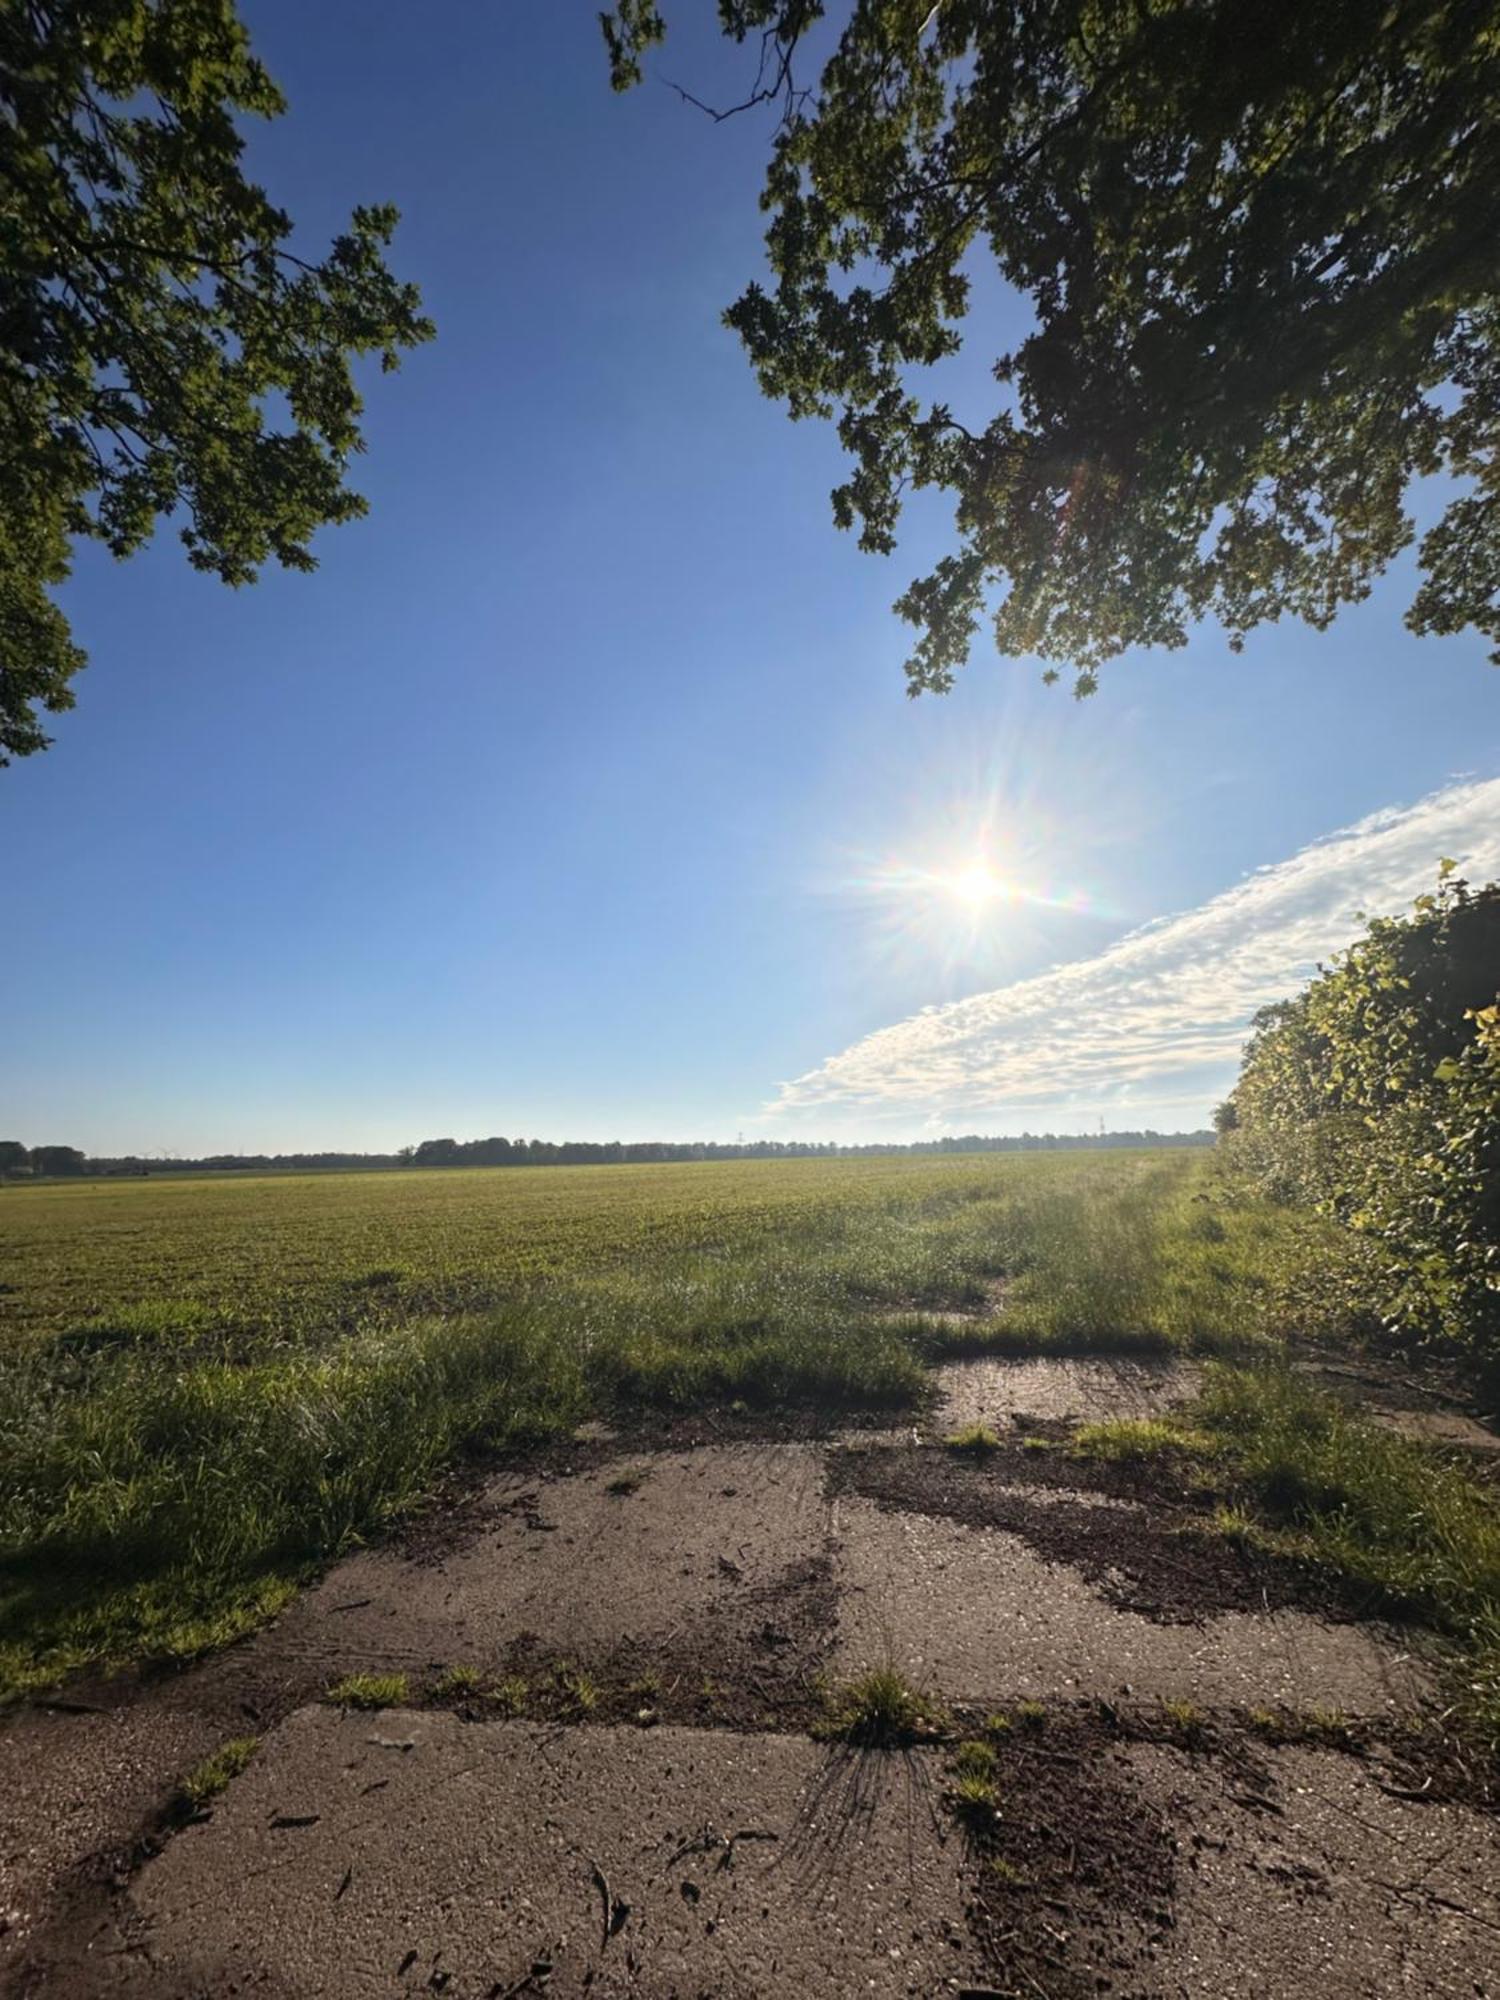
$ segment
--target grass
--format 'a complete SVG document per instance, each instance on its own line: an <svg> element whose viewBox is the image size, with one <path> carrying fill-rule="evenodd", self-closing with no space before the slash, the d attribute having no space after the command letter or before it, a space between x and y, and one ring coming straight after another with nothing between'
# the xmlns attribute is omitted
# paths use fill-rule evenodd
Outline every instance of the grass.
<svg viewBox="0 0 1500 2000"><path fill-rule="evenodd" d="M484 1675L478 1667L466 1664L455 1664L445 1669L432 1684L432 1694L439 1699L451 1699L477 1694L483 1687Z"/></svg>
<svg viewBox="0 0 1500 2000"><path fill-rule="evenodd" d="M1220 1532L1321 1564L1350 1581L1377 1607L1419 1618L1456 1642L1464 1662L1466 1707L1483 1737L1500 1748L1500 1509L1495 1492L1453 1457L1384 1428L1306 1386L1288 1368L1214 1368L1197 1405L1162 1420L1092 1427L1078 1434L1073 1447L1116 1458L1172 1452L1207 1458L1214 1483L1230 1495L1214 1518Z"/></svg>
<svg viewBox="0 0 1500 2000"><path fill-rule="evenodd" d="M332 1704L360 1709L375 1709L401 1705L409 1699L409 1678L403 1671L383 1674L363 1673L346 1676L329 1686L325 1699Z"/></svg>
<svg viewBox="0 0 1500 2000"><path fill-rule="evenodd" d="M1305 1744L1336 1748L1347 1747L1358 1740L1356 1726L1344 1712L1336 1709L1316 1707L1307 1710L1254 1708L1247 1711L1245 1719L1248 1727L1265 1740L1276 1745Z"/></svg>
<svg viewBox="0 0 1500 2000"><path fill-rule="evenodd" d="M1202 1710L1189 1700L1178 1698L1163 1699L1162 1708L1164 1716L1174 1731L1191 1739L1199 1736L1205 1726L1206 1718Z"/></svg>
<svg viewBox="0 0 1500 2000"><path fill-rule="evenodd" d="M1001 1763L992 1745L977 1738L971 1738L954 1749L954 1785L951 1792L958 1812L967 1818L991 1818L996 1800L996 1783L993 1778Z"/></svg>
<svg viewBox="0 0 1500 2000"><path fill-rule="evenodd" d="M1260 1532L1260 1525L1253 1514L1246 1508L1221 1505L1214 1510L1212 1521L1213 1530L1238 1547L1248 1550L1255 1546Z"/></svg>
<svg viewBox="0 0 1500 2000"><path fill-rule="evenodd" d="M1193 1430L1171 1418L1109 1419L1080 1426L1069 1447L1075 1454L1114 1462L1125 1462L1162 1452L1210 1456L1218 1447L1218 1440L1206 1432Z"/></svg>
<svg viewBox="0 0 1500 2000"><path fill-rule="evenodd" d="M530 1692L527 1681L519 1675L501 1677L486 1693L486 1698L501 1715L514 1717L524 1714L528 1704Z"/></svg>
<svg viewBox="0 0 1500 2000"><path fill-rule="evenodd" d="M561 1663L554 1670L553 1679L556 1690L565 1705L574 1712L580 1714L592 1713L600 1699L597 1685L588 1673L567 1663Z"/></svg>
<svg viewBox="0 0 1500 2000"><path fill-rule="evenodd" d="M961 1773L950 1790L955 1808L961 1817L968 1821L982 1823L993 1819L996 1809L996 1789L991 1781L974 1773Z"/></svg>
<svg viewBox="0 0 1500 2000"><path fill-rule="evenodd" d="M968 1739L959 1743L953 1750L948 1798L956 1816L978 1837L992 1829L996 1820L998 1792L996 1780L999 1760L993 1745L981 1739Z"/></svg>
<svg viewBox="0 0 1500 2000"><path fill-rule="evenodd" d="M1335 1239L1322 1227L1225 1191L1208 1156L1147 1151L1089 1155L970 1156L86 1183L0 1189L7 1256L6 1334L0 1348L0 1699L52 1683L72 1669L140 1658L181 1659L230 1640L274 1613L320 1565L381 1531L463 1456L562 1431L620 1405L903 1406L922 1396L929 1359L963 1345L1009 1350L1235 1349L1272 1335ZM997 1274L1008 1276L1003 1311L988 1310ZM983 1310L958 1326L932 1314Z"/></svg>
<svg viewBox="0 0 1500 2000"><path fill-rule="evenodd" d="M1000 1439L993 1429L982 1423L974 1423L947 1437L944 1442L947 1449L956 1454L982 1458L1000 1449Z"/></svg>
<svg viewBox="0 0 1500 2000"><path fill-rule="evenodd" d="M826 1700L826 1713L818 1734L873 1747L890 1747L940 1736L948 1724L942 1711L893 1666L887 1665L869 1671L830 1692Z"/></svg>
<svg viewBox="0 0 1500 2000"><path fill-rule="evenodd" d="M258 1747L258 1737L247 1736L229 1740L196 1767L184 1781L181 1790L182 1800L190 1810L200 1810L226 1789L232 1781L246 1769Z"/></svg>

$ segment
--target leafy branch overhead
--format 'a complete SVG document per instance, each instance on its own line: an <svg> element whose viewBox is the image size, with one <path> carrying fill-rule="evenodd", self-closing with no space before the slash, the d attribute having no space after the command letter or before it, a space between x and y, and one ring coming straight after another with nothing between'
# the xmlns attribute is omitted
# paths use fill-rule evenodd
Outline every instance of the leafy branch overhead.
<svg viewBox="0 0 1500 2000"><path fill-rule="evenodd" d="M353 359L377 353L386 369L432 333L414 286L397 281L383 261L398 216L392 207L360 207L320 263L290 251L291 221L242 171L238 114L272 118L285 108L278 90L251 52L232 0L21 0L0 10L0 632L0 763L46 746L38 713L72 706L71 677L85 660L49 591L66 579L77 539L98 539L120 558L141 548L162 516L176 516L191 564L236 585L253 580L266 560L310 570L313 531L361 515L366 503L344 483L351 456L362 448Z"/></svg>
<svg viewBox="0 0 1500 2000"><path fill-rule="evenodd" d="M1102 662L1134 645L1181 646L1195 620L1217 618L1237 648L1250 628L1290 612L1322 629L1415 538L1408 498L1415 479L1446 473L1446 508L1420 542L1421 583L1406 619L1415 632L1500 631L1500 420L1494 191L1500 184L1500 13L1493 0L1169 0L1150 6L1083 0L851 0L814 87L798 71L823 0L718 0L724 34L759 47L759 73L741 108L771 100L780 112L765 190L770 284L752 283L728 311L766 390L795 417L834 417L853 465L833 496L834 517L874 553L892 551L905 496L932 487L953 497L956 545L896 606L920 634L907 668L912 691L947 688L986 617L1000 653L1070 663L1087 693ZM1028 330L990 360L999 403L961 413L920 393L923 369L959 352L985 250L1024 304ZM616 89L634 84L666 24L652 0L623 0L603 24Z"/></svg>

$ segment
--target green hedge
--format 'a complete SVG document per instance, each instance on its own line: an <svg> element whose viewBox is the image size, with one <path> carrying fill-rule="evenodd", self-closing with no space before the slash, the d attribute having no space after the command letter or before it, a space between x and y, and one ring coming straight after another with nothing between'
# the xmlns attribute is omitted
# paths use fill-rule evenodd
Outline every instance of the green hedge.
<svg viewBox="0 0 1500 2000"><path fill-rule="evenodd" d="M1418 899L1410 917L1380 920L1297 998L1259 1013L1238 1083L1217 1118L1224 1145L1267 1191L1281 1199L1310 1203L1382 1245L1380 1296L1371 1303L1394 1332L1460 1346L1488 1367L1500 1359L1500 884L1472 891L1444 864L1439 889Z"/></svg>

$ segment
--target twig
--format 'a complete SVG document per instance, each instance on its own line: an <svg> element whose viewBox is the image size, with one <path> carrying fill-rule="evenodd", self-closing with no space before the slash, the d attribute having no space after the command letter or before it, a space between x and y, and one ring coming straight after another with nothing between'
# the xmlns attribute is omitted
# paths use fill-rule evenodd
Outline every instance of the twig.
<svg viewBox="0 0 1500 2000"><path fill-rule="evenodd" d="M590 1860L593 1884L600 1891L603 1908L601 1952L607 1947L611 1933L611 1921L612 1899L607 1878L599 1864L590 1857L585 1857Z"/></svg>
<svg viewBox="0 0 1500 2000"><path fill-rule="evenodd" d="M1377 1788L1387 1795L1399 1800L1415 1802L1427 1802L1429 1788L1432 1782L1432 1777L1430 1773L1420 1787L1415 1788L1395 1786L1376 1780Z"/></svg>
<svg viewBox="0 0 1500 2000"><path fill-rule="evenodd" d="M1404 1902L1413 1903L1419 1898L1431 1905L1443 1908L1487 1929L1500 1933L1500 1923L1460 1904L1452 1899L1425 1888L1405 1888L1380 1878L1372 1878L1378 1885Z"/></svg>
<svg viewBox="0 0 1500 2000"><path fill-rule="evenodd" d="M599 1889L603 1904L603 1926L601 1953L607 1946L611 1938L623 1928L631 1913L632 1905L611 1892L607 1878L599 1864L590 1857L584 1857L590 1860L594 1885Z"/></svg>

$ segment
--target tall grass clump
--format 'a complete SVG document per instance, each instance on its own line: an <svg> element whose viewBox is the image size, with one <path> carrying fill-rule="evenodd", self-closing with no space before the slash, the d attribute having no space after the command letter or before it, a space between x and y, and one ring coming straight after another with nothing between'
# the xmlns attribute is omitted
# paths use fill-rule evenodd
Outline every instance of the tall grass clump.
<svg viewBox="0 0 1500 2000"><path fill-rule="evenodd" d="M1341 1300L1320 1275L1340 1268L1347 1255L1343 1232L1320 1217L1304 1215L1258 1196L1208 1158L1185 1164L1166 1155L1143 1153L1116 1170L1107 1184L1079 1179L1059 1188L1033 1188L1021 1237L1025 1245L992 1345L1021 1351L1249 1354L1267 1350L1294 1328L1316 1320L1329 1335L1347 1332ZM1319 1310L1308 1305L1312 1294L1324 1301Z"/></svg>

